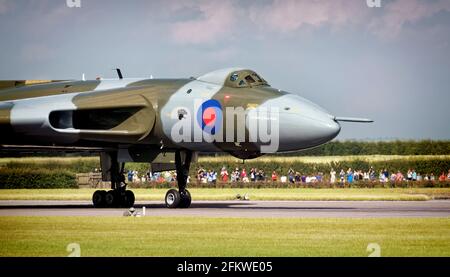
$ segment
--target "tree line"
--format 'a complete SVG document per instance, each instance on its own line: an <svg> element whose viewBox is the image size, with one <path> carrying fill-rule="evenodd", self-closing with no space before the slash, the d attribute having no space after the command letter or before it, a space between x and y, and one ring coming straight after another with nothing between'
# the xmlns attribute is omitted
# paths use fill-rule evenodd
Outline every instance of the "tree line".
<svg viewBox="0 0 450 277"><path fill-rule="evenodd" d="M292 156L331 156L354 155L450 155L450 141L423 140L419 141L405 141L397 140L395 141L380 141L376 142L356 141L333 141L315 148L281 155Z"/></svg>

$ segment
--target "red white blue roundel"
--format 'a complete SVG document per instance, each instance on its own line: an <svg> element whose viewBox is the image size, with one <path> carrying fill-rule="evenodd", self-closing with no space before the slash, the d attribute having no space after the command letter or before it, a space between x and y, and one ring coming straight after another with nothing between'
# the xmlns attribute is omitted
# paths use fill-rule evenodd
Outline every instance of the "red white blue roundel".
<svg viewBox="0 0 450 277"><path fill-rule="evenodd" d="M213 99L211 99L204 102L199 109L197 113L197 121L201 127L203 131L211 135L215 135L218 130L222 127L222 110L220 102Z"/></svg>

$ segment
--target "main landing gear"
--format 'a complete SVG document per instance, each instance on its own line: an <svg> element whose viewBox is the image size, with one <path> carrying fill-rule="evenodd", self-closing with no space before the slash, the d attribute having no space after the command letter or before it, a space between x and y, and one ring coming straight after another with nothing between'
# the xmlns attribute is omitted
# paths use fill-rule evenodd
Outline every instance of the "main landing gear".
<svg viewBox="0 0 450 277"><path fill-rule="evenodd" d="M101 157L102 173L102 179L105 181L111 181L111 190L108 191L100 190L95 191L92 197L92 201L95 208L116 208L120 207L129 208L133 206L135 202L135 197L133 192L126 189L127 184L125 183L124 170L125 163L121 163L120 167L117 157L117 152L113 152L109 153L102 153Z"/></svg>
<svg viewBox="0 0 450 277"><path fill-rule="evenodd" d="M183 151L177 150L175 154L175 158L176 170L177 176L178 190L174 189L170 189L166 194L165 199L165 204L167 208L188 208L191 204L191 196L189 192L186 188L190 165L192 158L192 151Z"/></svg>

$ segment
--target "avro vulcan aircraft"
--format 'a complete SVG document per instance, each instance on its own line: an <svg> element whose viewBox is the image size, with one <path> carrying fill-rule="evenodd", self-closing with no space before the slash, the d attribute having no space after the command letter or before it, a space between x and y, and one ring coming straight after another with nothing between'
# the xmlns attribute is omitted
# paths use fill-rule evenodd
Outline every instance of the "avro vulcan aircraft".
<svg viewBox="0 0 450 277"><path fill-rule="evenodd" d="M317 105L297 95L273 88L262 77L252 70L236 68L215 71L197 78L173 79L125 79L118 69L118 79L81 80L77 81L0 81L0 152L65 151L87 150L99 153L103 180L111 182L111 191L97 190L92 198L94 207L130 207L134 205L135 195L125 187L124 166L126 162L149 162L152 172L176 170L178 187L167 192L165 200L167 208L189 208L192 197L186 188L190 165L199 152L225 152L241 159L252 159L267 153L290 152L318 146L335 138L341 130L340 121L359 122L372 122L366 119L335 117Z"/></svg>

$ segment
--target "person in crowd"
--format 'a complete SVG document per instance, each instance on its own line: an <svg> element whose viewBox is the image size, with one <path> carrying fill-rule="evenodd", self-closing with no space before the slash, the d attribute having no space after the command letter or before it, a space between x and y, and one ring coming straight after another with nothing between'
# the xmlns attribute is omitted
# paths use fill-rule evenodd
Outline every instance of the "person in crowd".
<svg viewBox="0 0 450 277"><path fill-rule="evenodd" d="M238 182L241 180L240 177L240 173L239 168L236 168L234 172L235 177L235 181Z"/></svg>
<svg viewBox="0 0 450 277"><path fill-rule="evenodd" d="M353 181L357 182L358 180L359 182L359 174L357 170L355 170L353 174Z"/></svg>
<svg viewBox="0 0 450 277"><path fill-rule="evenodd" d="M131 170L129 170L127 176L128 182L132 182L133 180L133 171Z"/></svg>
<svg viewBox="0 0 450 277"><path fill-rule="evenodd" d="M411 176L411 180L413 181L417 181L417 174L415 170L416 169L412 169Z"/></svg>
<svg viewBox="0 0 450 277"><path fill-rule="evenodd" d="M434 180L435 182L435 177L433 172L432 174L431 172L429 180L433 182Z"/></svg>
<svg viewBox="0 0 450 277"><path fill-rule="evenodd" d="M336 179L336 171L332 168L330 172L330 183L333 184L335 183Z"/></svg>
<svg viewBox="0 0 450 277"><path fill-rule="evenodd" d="M364 176L364 174L362 170L360 170L358 171L359 179L359 180L363 180Z"/></svg>
<svg viewBox="0 0 450 277"><path fill-rule="evenodd" d="M396 182L402 182L404 178L404 175L399 171L397 171L396 178Z"/></svg>
<svg viewBox="0 0 450 277"><path fill-rule="evenodd" d="M210 169L207 173L206 180L207 178L207 183L212 183L213 179L213 171L211 170Z"/></svg>
<svg viewBox="0 0 450 277"><path fill-rule="evenodd" d="M272 182L277 182L278 177L275 171L273 171L272 173L271 180L272 178Z"/></svg>
<svg viewBox="0 0 450 277"><path fill-rule="evenodd" d="M376 179L376 172L372 166L371 166L369 170L369 175L370 181L375 181Z"/></svg>
<svg viewBox="0 0 450 277"><path fill-rule="evenodd" d="M347 171L347 182L351 184L353 181L354 174L351 168L350 167Z"/></svg>
<svg viewBox="0 0 450 277"><path fill-rule="evenodd" d="M382 184L383 183L386 181L385 176L382 170L380 170L379 175L379 180Z"/></svg>
<svg viewBox="0 0 450 277"><path fill-rule="evenodd" d="M265 176L264 171L260 169L257 174L257 181L265 181Z"/></svg>
<svg viewBox="0 0 450 277"><path fill-rule="evenodd" d="M296 183L300 183L301 181L301 174L298 172L296 172L295 177L295 181Z"/></svg>
<svg viewBox="0 0 450 277"><path fill-rule="evenodd" d="M211 174L212 174L212 178L211 176L212 181L211 181L213 185L214 183L214 186L217 182L217 173L214 169Z"/></svg>
<svg viewBox="0 0 450 277"><path fill-rule="evenodd" d="M417 173L417 181L422 181L423 179L422 175L419 173Z"/></svg>
<svg viewBox="0 0 450 277"><path fill-rule="evenodd" d="M231 182L233 182L233 183L237 181L236 178L236 176L235 171L232 171L231 174Z"/></svg>
<svg viewBox="0 0 450 277"><path fill-rule="evenodd" d="M280 177L281 184L282 183L286 183L287 181L287 177L283 175L283 176Z"/></svg>
<svg viewBox="0 0 450 277"><path fill-rule="evenodd" d="M204 170L201 168L199 168L197 172L197 183L203 183L203 176Z"/></svg>
<svg viewBox="0 0 450 277"><path fill-rule="evenodd" d="M446 181L447 175L446 177L445 172L441 172L443 173L439 176L439 181L442 182Z"/></svg>
<svg viewBox="0 0 450 277"><path fill-rule="evenodd" d="M407 174L407 181L412 181L412 170L410 169L408 169Z"/></svg>
<svg viewBox="0 0 450 277"><path fill-rule="evenodd" d="M224 166L221 171L221 174L220 172L222 182L227 183L229 178L229 175L227 170L225 166Z"/></svg>
<svg viewBox="0 0 450 277"><path fill-rule="evenodd" d="M256 181L256 169L254 168L252 168L250 172L250 179L253 183L254 182Z"/></svg>
<svg viewBox="0 0 450 277"><path fill-rule="evenodd" d="M342 168L339 175L340 175L340 181L341 185L344 185L345 183L345 172Z"/></svg>
<svg viewBox="0 0 450 277"><path fill-rule="evenodd" d="M243 180L245 178L247 178L247 173L245 169L246 168L243 168L241 173L240 174L240 179Z"/></svg>
<svg viewBox="0 0 450 277"><path fill-rule="evenodd" d="M388 181L390 174L389 176L389 172L385 167L383 171L384 178L387 182Z"/></svg>
<svg viewBox="0 0 450 277"><path fill-rule="evenodd" d="M397 175L394 173L392 173L390 178L391 182L395 182L397 178Z"/></svg>
<svg viewBox="0 0 450 277"><path fill-rule="evenodd" d="M291 169L289 169L288 174L288 179L290 183L294 183L295 182L295 178L294 171Z"/></svg>
<svg viewBox="0 0 450 277"><path fill-rule="evenodd" d="M369 173L368 172L364 172L363 175L363 180L365 181L369 181L370 179Z"/></svg>
<svg viewBox="0 0 450 277"><path fill-rule="evenodd" d="M323 178L323 173L322 172L318 172L316 176L314 177L316 177L316 181L318 182L322 182Z"/></svg>
<svg viewBox="0 0 450 277"><path fill-rule="evenodd" d="M139 182L139 180L138 173L139 175L138 171L134 170L133 173L132 181L135 183Z"/></svg>
<svg viewBox="0 0 450 277"><path fill-rule="evenodd" d="M450 169L448 170L447 179L450 180Z"/></svg>

